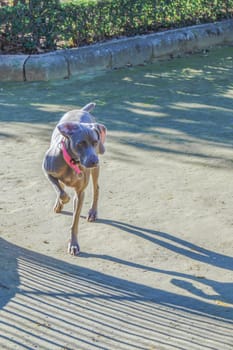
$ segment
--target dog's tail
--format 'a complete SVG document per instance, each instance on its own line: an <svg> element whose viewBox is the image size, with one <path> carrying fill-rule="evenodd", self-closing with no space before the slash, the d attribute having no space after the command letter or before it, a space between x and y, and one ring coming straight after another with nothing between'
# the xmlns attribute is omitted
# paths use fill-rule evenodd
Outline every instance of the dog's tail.
<svg viewBox="0 0 233 350"><path fill-rule="evenodd" d="M97 103L92 102L86 105L82 108L82 111L90 112L91 111L95 108L96 104Z"/></svg>

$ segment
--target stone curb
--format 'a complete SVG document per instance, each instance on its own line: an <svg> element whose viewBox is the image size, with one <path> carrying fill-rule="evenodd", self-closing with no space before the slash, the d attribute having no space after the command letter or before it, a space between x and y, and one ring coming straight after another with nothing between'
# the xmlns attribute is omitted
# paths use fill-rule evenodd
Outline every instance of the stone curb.
<svg viewBox="0 0 233 350"><path fill-rule="evenodd" d="M233 44L233 20L225 20L225 21L193 26L152 34L114 40L89 46L65 50L61 50L50 53L38 55L0 55L0 81L47 81L57 79L63 79L100 70L108 70L130 66L138 65L178 56L187 53L192 53L218 45Z"/></svg>

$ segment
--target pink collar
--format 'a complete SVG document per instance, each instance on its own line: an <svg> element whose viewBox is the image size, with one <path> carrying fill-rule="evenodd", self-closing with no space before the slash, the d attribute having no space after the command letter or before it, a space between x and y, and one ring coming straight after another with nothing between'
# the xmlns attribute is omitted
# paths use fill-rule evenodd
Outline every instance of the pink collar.
<svg viewBox="0 0 233 350"><path fill-rule="evenodd" d="M61 148L65 162L78 174L81 174L81 170L79 168L77 164L76 166L74 159L72 159L72 158L69 154L66 148L65 142L63 139L61 143Z"/></svg>

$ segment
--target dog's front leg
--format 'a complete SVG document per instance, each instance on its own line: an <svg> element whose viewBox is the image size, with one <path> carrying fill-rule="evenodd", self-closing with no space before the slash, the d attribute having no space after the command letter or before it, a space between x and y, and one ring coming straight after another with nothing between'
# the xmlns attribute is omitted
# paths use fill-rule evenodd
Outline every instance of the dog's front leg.
<svg viewBox="0 0 233 350"><path fill-rule="evenodd" d="M91 170L92 179L93 187L93 197L92 206L88 213L88 220L89 222L93 222L96 221L97 217L97 210L99 194L99 187L98 183L99 173L99 167L96 167Z"/></svg>
<svg viewBox="0 0 233 350"><path fill-rule="evenodd" d="M72 255L78 255L80 251L80 248L78 242L78 237L77 239L78 233L78 226L81 210L83 205L84 197L84 191L80 191L82 192L76 192L74 199L74 204L73 219L71 229L71 237L68 246L68 252Z"/></svg>

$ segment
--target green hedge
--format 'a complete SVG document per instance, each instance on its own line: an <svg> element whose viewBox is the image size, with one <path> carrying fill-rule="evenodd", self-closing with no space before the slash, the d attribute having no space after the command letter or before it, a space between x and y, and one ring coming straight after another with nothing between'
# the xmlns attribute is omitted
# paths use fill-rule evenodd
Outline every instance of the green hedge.
<svg viewBox="0 0 233 350"><path fill-rule="evenodd" d="M61 47L76 47L82 45L90 44L116 37L136 35L169 28L175 28L188 25L210 22L227 18L232 18L233 14L233 0L156 0L81 0L62 2L55 0L42 1L40 0L29 0L15 6L7 6L0 8L0 25L1 35L0 40L2 53L12 51L28 53L34 53L55 50Z"/></svg>

